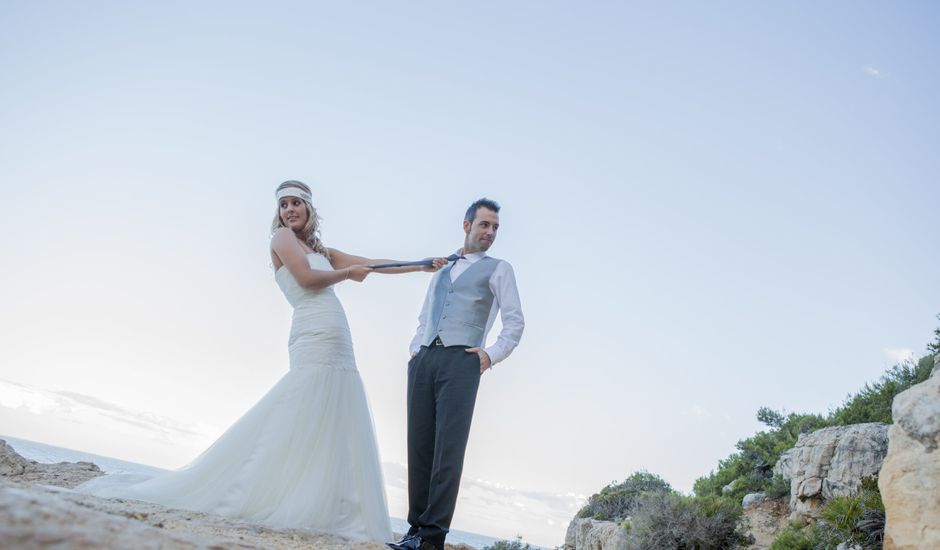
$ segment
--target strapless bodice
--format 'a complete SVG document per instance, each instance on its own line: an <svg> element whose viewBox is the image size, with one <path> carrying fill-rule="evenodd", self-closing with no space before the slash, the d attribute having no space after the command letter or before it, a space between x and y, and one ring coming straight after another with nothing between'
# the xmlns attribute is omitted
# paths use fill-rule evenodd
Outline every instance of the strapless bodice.
<svg viewBox="0 0 940 550"><path fill-rule="evenodd" d="M281 266L275 273L275 279L289 303L295 308L317 302L321 298L334 295L332 286L321 289L308 289L301 286L285 266ZM328 259L319 253L309 253L306 257L311 269L325 271L334 271Z"/></svg>
<svg viewBox="0 0 940 550"><path fill-rule="evenodd" d="M331 286L321 289L308 289L301 286L285 266L277 270L275 277L279 286L294 309L288 345L291 369L318 367L323 367L355 370L355 363L347 319L342 307ZM334 271L326 257L319 254L312 253L307 255L308 264L313 270Z"/></svg>

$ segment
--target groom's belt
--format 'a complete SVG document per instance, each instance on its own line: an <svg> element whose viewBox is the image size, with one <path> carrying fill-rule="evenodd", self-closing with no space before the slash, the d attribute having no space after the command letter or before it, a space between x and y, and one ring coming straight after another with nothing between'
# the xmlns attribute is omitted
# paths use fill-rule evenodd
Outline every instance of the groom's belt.
<svg viewBox="0 0 940 550"><path fill-rule="evenodd" d="M438 335L427 347L436 347L434 346L448 347L444 342L443 342ZM465 348L469 346L461 344L450 345L449 347L464 347Z"/></svg>

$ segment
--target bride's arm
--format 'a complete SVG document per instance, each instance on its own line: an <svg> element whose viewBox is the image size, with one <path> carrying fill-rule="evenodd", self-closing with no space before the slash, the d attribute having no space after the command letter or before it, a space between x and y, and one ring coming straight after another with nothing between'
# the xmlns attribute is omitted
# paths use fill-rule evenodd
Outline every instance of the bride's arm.
<svg viewBox="0 0 940 550"><path fill-rule="evenodd" d="M335 269L340 270L355 265L370 265L390 263L396 263L400 260L382 259L372 259L345 253L339 250L331 248L329 249L330 255L331 263ZM409 266L393 268L382 268L373 270L375 273L396 274L420 271L435 271L446 264L446 260L442 259L435 259L435 265L431 268L427 268L420 266Z"/></svg>
<svg viewBox="0 0 940 550"><path fill-rule="evenodd" d="M291 230L287 228L278 228L272 237L271 245L274 252L295 279L302 287L310 289L322 289L342 281L348 278L360 282L373 270L363 265L357 264L351 264L334 271L318 270L310 268L304 249L300 246Z"/></svg>

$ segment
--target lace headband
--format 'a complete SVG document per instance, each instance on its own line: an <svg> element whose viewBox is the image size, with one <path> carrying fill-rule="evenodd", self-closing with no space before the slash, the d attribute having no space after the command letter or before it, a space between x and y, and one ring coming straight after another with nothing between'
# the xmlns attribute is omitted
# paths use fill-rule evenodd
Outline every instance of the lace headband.
<svg viewBox="0 0 940 550"><path fill-rule="evenodd" d="M308 202L312 203L312 198L310 194L302 189L297 187L290 186L281 189L276 192L276 200L279 201L285 197L298 197Z"/></svg>

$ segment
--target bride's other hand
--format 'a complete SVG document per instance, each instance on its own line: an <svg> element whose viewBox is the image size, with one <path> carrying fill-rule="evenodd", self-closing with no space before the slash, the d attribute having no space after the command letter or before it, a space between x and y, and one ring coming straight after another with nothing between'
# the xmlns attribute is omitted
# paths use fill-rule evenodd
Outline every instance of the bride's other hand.
<svg viewBox="0 0 940 550"><path fill-rule="evenodd" d="M436 258L424 258L427 259L432 259L432 266L422 266L422 271L427 272L436 272L448 264L447 259L442 257Z"/></svg>
<svg viewBox="0 0 940 550"><path fill-rule="evenodd" d="M368 275L374 270L368 266L362 265L352 265L347 268L348 272L348 276L347 278L357 282L363 282Z"/></svg>

